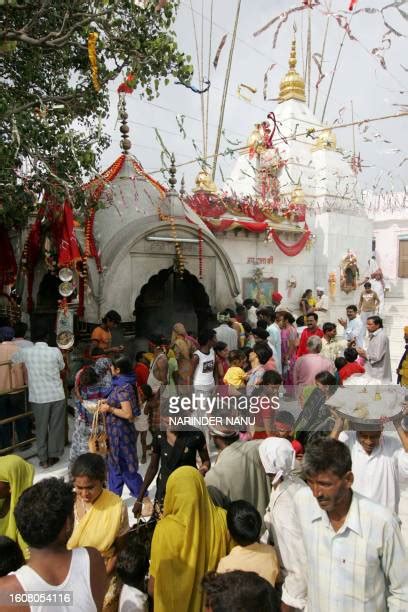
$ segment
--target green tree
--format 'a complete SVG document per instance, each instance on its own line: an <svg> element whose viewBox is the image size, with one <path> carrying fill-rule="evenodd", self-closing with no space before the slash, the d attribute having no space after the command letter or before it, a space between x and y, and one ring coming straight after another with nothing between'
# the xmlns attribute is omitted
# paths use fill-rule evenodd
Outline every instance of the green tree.
<svg viewBox="0 0 408 612"><path fill-rule="evenodd" d="M190 57L179 51L175 34L172 28L179 2L146 1L144 8L134 0L0 0L0 222L9 227L22 227L41 194L46 192L62 202L68 195L77 209L86 206L86 194L81 187L84 181L97 172L99 156L109 143L109 139L102 129L109 110L109 86L121 74L128 76L135 87L135 93L150 99L157 95L161 84L167 84L171 77L187 83L192 75ZM97 33L96 50L97 73L93 80L88 45L90 33Z"/></svg>

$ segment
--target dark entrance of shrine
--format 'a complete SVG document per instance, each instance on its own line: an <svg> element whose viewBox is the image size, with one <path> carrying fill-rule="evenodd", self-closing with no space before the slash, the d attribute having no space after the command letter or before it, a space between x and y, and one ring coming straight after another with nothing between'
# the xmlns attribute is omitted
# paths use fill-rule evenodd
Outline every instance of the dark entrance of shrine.
<svg viewBox="0 0 408 612"><path fill-rule="evenodd" d="M147 337L152 334L162 334L169 338L173 325L177 322L183 322L187 330L196 332L207 327L211 314L209 299L204 287L194 275L185 270L182 278L175 274L173 267L161 270L157 275L152 276L142 288L140 294L135 301L135 332L137 337Z"/></svg>

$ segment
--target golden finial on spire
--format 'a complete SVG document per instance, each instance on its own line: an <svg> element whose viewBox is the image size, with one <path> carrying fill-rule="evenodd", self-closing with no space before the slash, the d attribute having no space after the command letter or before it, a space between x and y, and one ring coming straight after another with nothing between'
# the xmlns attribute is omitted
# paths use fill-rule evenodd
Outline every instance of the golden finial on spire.
<svg viewBox="0 0 408 612"><path fill-rule="evenodd" d="M289 71L282 80L280 84L279 102L283 102L292 99L294 99L305 102L305 86L304 79L297 73L296 68L297 59L296 54L296 29L294 26L294 34L291 46L291 51L289 61Z"/></svg>

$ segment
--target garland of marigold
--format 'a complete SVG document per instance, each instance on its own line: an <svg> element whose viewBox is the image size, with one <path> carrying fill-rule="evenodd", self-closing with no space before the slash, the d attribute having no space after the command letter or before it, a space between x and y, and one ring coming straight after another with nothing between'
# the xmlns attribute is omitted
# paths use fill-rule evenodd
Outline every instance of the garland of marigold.
<svg viewBox="0 0 408 612"><path fill-rule="evenodd" d="M100 85L98 77L98 69L96 53L96 43L98 39L98 32L91 32L88 37L88 55L91 67L91 76L93 85L96 92L100 91Z"/></svg>

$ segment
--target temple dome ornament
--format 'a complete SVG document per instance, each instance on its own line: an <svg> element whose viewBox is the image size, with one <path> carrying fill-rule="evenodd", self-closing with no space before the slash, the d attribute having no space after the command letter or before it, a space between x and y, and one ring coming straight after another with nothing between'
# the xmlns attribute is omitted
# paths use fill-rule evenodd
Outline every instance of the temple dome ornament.
<svg viewBox="0 0 408 612"><path fill-rule="evenodd" d="M209 193L217 193L218 189L211 177L206 171L202 170L198 174L195 180L196 187L193 190L193 192L199 192L201 191Z"/></svg>
<svg viewBox="0 0 408 612"><path fill-rule="evenodd" d="M321 132L314 146L313 145L313 150L331 150L335 151L337 146L337 141L335 135L331 129L327 128Z"/></svg>
<svg viewBox="0 0 408 612"><path fill-rule="evenodd" d="M297 61L296 54L296 41L294 37L292 42L289 63L289 71L282 80L280 84L280 90L278 99L280 103L292 99L298 100L304 102L306 101L305 94L305 84L304 80L296 70L296 65Z"/></svg>

